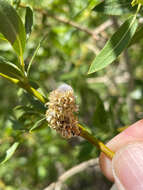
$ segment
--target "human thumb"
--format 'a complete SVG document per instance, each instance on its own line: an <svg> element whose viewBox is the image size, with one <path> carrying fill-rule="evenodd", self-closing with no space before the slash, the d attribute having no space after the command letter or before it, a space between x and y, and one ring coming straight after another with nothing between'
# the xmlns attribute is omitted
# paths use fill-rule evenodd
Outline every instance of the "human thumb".
<svg viewBox="0 0 143 190"><path fill-rule="evenodd" d="M135 142L137 143L132 143L119 150L115 155L112 161L112 169L115 182L119 190L143 190L143 142Z"/></svg>

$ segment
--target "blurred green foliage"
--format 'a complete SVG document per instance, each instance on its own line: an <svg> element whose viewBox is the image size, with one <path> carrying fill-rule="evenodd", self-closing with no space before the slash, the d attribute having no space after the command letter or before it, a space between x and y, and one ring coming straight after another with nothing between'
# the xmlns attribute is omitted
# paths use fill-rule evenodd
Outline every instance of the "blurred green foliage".
<svg viewBox="0 0 143 190"><path fill-rule="evenodd" d="M96 30L96 28L108 20L114 21L114 17L108 16L92 11L93 5L99 4L99 0L39 0L21 0L21 2L17 0L8 0L17 10L24 22L25 9L18 6L19 2L32 7L38 7L49 12L49 17L40 12L34 11L34 24L32 33L27 42L25 53L25 63L27 66L38 44L46 34L45 40L41 44L30 71L30 79L32 84L41 92L47 96L50 91L56 88L59 84L66 83L72 86L75 92L79 106L79 121L85 124L90 131L101 140L106 142L117 134L117 128L127 125L143 117L143 102L142 98L143 90L143 85L142 81L143 73L143 61L142 52L143 44L142 40L130 48L127 53L120 56L116 63L110 66L105 69L91 75L87 75L88 70L91 63L95 56L104 45L106 41L112 34L115 30L114 24L98 34L99 39L97 40L90 34L58 20L54 17L61 17L72 21L92 31ZM29 134L29 129L33 127L37 121L43 118L46 108L37 100L25 92L4 79L0 77L0 86L1 90L0 97L1 102L0 111L0 156L15 142L19 140L20 144L14 156L4 165L0 166L0 189L5 190L28 190L32 189L37 190L42 189L52 182L56 180L61 173L59 165L63 172L77 164L89 159L97 157L99 153L97 149L79 137L67 141L49 128L44 122L42 126L43 129ZM87 190L95 189L96 179L97 175L92 173L85 173L71 179L67 183L70 190L78 189ZM16 56L13 52L9 44L0 40L0 55L5 57L12 62L17 62ZM110 184L104 179L106 185L102 189L109 189ZM117 23L124 21L123 17L116 18Z"/></svg>

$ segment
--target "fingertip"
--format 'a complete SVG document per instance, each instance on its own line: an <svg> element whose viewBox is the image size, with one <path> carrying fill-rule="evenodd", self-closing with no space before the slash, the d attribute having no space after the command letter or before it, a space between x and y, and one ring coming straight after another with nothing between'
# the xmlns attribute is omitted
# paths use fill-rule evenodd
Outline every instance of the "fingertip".
<svg viewBox="0 0 143 190"><path fill-rule="evenodd" d="M112 163L112 169L116 185L117 185L118 189L135 190L139 190L143 189L143 169L142 171L143 161L142 157L143 155L143 142L139 141L141 142L133 142L127 145L118 151L117 152L114 157Z"/></svg>
<svg viewBox="0 0 143 190"><path fill-rule="evenodd" d="M126 130L119 134L107 143L108 148L109 148L114 152L115 152L122 148L126 145L132 142L139 141L143 141L143 119L142 119L132 125L126 129ZM104 155L106 154L101 153L100 158L100 166L103 173L110 181L114 181L114 178L112 172L112 161Z"/></svg>

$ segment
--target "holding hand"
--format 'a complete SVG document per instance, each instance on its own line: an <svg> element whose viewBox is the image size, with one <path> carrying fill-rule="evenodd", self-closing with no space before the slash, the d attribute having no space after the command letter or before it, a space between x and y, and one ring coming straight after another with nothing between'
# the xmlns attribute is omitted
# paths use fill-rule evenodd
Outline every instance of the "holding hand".
<svg viewBox="0 0 143 190"><path fill-rule="evenodd" d="M143 190L143 120L140 120L134 124L129 127L124 131L112 139L107 145L112 151L116 152L114 157L112 161L106 157L103 153L101 153L100 160L100 162L101 168L105 176L110 180L115 182L119 190Z"/></svg>

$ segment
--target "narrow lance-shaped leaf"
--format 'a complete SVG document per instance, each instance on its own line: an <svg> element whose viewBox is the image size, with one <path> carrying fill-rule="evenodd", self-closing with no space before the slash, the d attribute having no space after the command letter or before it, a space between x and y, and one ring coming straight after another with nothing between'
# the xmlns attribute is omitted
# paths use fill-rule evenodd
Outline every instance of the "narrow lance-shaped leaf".
<svg viewBox="0 0 143 190"><path fill-rule="evenodd" d="M129 44L130 47L132 45L139 42L143 37L143 25L139 27L131 40Z"/></svg>
<svg viewBox="0 0 143 190"><path fill-rule="evenodd" d="M95 7L93 10L97 12L101 12L103 15L103 13L109 15L121 15L127 13L125 14L130 13L132 13L136 11L136 6L134 7L131 6L131 0L104 0L103 2L96 6Z"/></svg>
<svg viewBox="0 0 143 190"><path fill-rule="evenodd" d="M14 64L8 61L4 58L0 56L0 73L1 73L10 77L18 79L23 79L23 74L19 68Z"/></svg>
<svg viewBox="0 0 143 190"><path fill-rule="evenodd" d="M46 118L42 118L42 119L36 122L34 126L30 129L30 132L35 132L33 131L39 130L43 128L47 122L46 123Z"/></svg>
<svg viewBox="0 0 143 190"><path fill-rule="evenodd" d="M121 26L113 35L107 42L103 49L101 51L95 58L90 67L88 74L95 72L104 68L108 65L112 63L121 53L128 45L134 34L136 30L138 24L136 18L132 16L127 20Z"/></svg>
<svg viewBox="0 0 143 190"><path fill-rule="evenodd" d="M30 7L26 7L26 11L25 20L25 26L26 34L30 35L28 34L30 34L32 30L33 20L33 12L31 8Z"/></svg>
<svg viewBox="0 0 143 190"><path fill-rule="evenodd" d="M27 76L28 76L32 65L33 61L37 54L39 49L40 48L42 43L46 38L46 36L44 36L40 41L37 46L35 50L36 51L34 51L28 66L27 71Z"/></svg>
<svg viewBox="0 0 143 190"><path fill-rule="evenodd" d="M19 57L23 57L24 47L25 49L26 38L25 29L23 24L19 16L13 7L11 5L10 6L6 0L0 0L0 33L2 33L6 39L10 42L13 48Z"/></svg>
<svg viewBox="0 0 143 190"><path fill-rule="evenodd" d="M0 163L0 165L1 165L8 161L12 156L15 152L19 144L20 143L16 142L6 151L6 154L3 159Z"/></svg>
<svg viewBox="0 0 143 190"><path fill-rule="evenodd" d="M95 0L90 0L89 2L88 9L89 9L93 10L91 9L96 8L94 7L98 5L103 2Z"/></svg>
<svg viewBox="0 0 143 190"><path fill-rule="evenodd" d="M7 41L5 37L0 33L0 39L6 41Z"/></svg>
<svg viewBox="0 0 143 190"><path fill-rule="evenodd" d="M143 0L132 0L131 5L134 6L138 4L142 4L143 6Z"/></svg>

